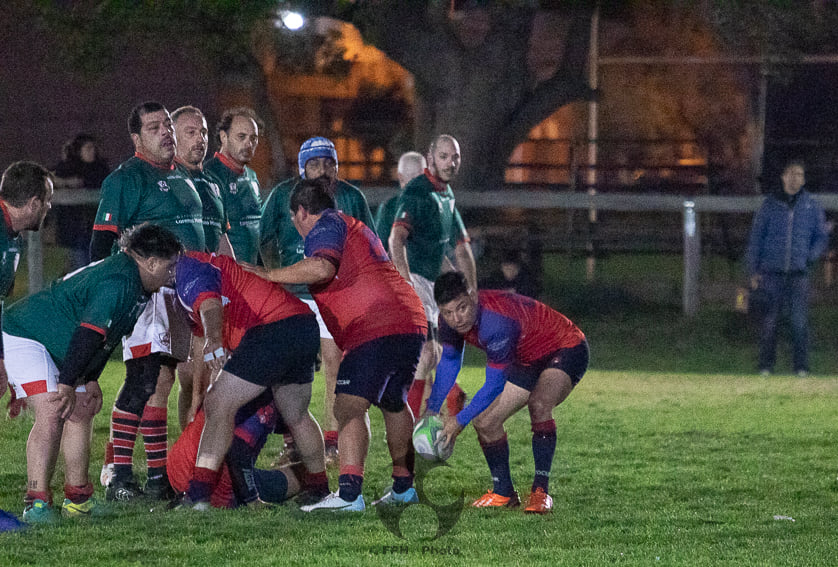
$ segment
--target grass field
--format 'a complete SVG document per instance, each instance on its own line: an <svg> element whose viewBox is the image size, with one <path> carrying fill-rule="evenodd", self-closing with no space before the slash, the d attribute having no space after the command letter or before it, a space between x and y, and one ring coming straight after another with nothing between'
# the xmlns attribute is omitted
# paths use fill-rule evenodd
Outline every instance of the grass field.
<svg viewBox="0 0 838 567"><path fill-rule="evenodd" d="M411 506L399 523L406 540L395 537L372 509L353 517L306 516L287 506L268 510L216 511L207 514L152 511L149 503L118 507L108 518L77 521L0 536L0 567L23 565L169 566L274 565L584 565L835 565L838 545L835 538L838 461L834 435L838 428L838 381L836 290L821 290L812 311L812 378L803 381L782 375L763 380L753 375L756 338L745 318L730 311L729 280L723 293L691 320L680 315L678 258L614 257L601 261L596 284L583 286L583 260L559 258L549 266L547 300L581 325L592 345L591 369L566 403L555 412L560 435L551 483L556 508L549 517L529 517L518 511L473 510L467 505L491 486L488 471L471 427L462 434L449 465L428 471L423 484L430 502L453 506L462 494L466 505L450 533L433 540L438 520L430 506ZM32 423L30 414L11 422L0 416L0 508L20 514L25 486L25 441ZM522 495L528 491L533 469L528 419L521 413L508 424L513 476ZM373 435L364 491L369 504L390 482L380 414L372 413ZM96 419L91 476L98 479L111 404L125 372L121 363L111 362L102 379L106 409ZM472 394L483 381L480 354L469 350L461 383ZM273 435L260 463L266 465L276 452L281 440ZM313 412L321 416L322 382L318 375ZM779 371L789 366L787 341L781 341ZM173 404L170 411L171 438L178 432ZM725 266L705 270L730 280ZM53 484L60 499L62 478L60 469ZM142 449L138 446L138 471L142 471Z"/></svg>
<svg viewBox="0 0 838 567"><path fill-rule="evenodd" d="M216 511L209 513L149 511L149 503L120 507L107 519L62 522L57 527L33 528L24 533L0 534L0 565L202 565L441 565L609 565L834 565L838 544L834 538L837 460L833 435L838 428L838 377L822 377L803 380L780 377L765 379L742 375L602 371L592 369L556 415L560 433L551 486L556 503L550 517L527 517L519 511L465 509L452 531L433 541L437 521L430 506L412 506L403 514L400 525L406 540L399 539L388 531L373 510L353 517L304 516L289 506L257 511ZM430 501L451 505L462 493L467 503L488 488L490 479L471 428L460 437L450 468L433 468L424 481ZM14 421L0 421L0 507L19 513L25 483L24 444L32 419L27 416ZM532 474L529 428L525 415L516 415L508 427L516 488L526 493ZM380 417L373 414L373 443L365 487L367 502L377 497L389 482ZM97 478L107 426L107 413L97 416L91 472ZM107 403L112 402L123 368L112 362L102 380ZM481 381L482 369L469 367L463 382L472 393ZM274 453L279 439L273 439L265 453Z"/></svg>

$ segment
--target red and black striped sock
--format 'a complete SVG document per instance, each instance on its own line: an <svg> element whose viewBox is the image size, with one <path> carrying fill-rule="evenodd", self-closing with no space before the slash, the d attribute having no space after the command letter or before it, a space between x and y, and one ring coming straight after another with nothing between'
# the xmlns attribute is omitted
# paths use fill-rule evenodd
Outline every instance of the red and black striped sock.
<svg viewBox="0 0 838 567"><path fill-rule="evenodd" d="M112 415L114 477L123 481L131 478L133 474L132 464L133 460L133 454L139 427L140 416L114 408Z"/></svg>
<svg viewBox="0 0 838 567"><path fill-rule="evenodd" d="M143 435L148 467L148 480L159 480L165 477L166 469L168 444L167 435L167 407L155 407L147 405L144 410L140 424L140 431Z"/></svg>

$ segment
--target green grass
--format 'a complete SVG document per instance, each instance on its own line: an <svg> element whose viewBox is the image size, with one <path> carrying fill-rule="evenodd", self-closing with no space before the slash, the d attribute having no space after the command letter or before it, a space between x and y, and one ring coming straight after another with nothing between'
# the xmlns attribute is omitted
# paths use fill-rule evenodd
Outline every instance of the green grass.
<svg viewBox="0 0 838 567"><path fill-rule="evenodd" d="M411 506L400 522L406 541L391 535L372 510L356 517L305 517L290 507L256 511L216 511L204 514L149 511L149 504L125 506L109 519L61 522L57 527L35 528L20 534L0 534L0 565L268 565L287 564L310 565L609 565L832 565L838 546L835 539L836 462L833 435L838 428L838 377L799 380L779 377L767 380L745 375L591 370L556 415L560 435L552 478L555 512L549 517L527 517L519 511L465 509L452 532L434 541L427 540L436 528L433 512L426 506ZM461 492L469 502L489 487L489 475L471 428L460 437L450 468L435 468L425 480L430 499L441 504L454 502ZM0 507L19 513L25 481L24 448L32 417L0 422ZM508 423L512 468L518 490L526 493L532 475L532 460L527 416L519 413ZM389 482L380 416L373 412L373 440L364 489L369 503ZM107 413L97 416L91 474L97 477L107 428ZM122 364L112 362L102 380L108 406L121 379ZM464 371L464 384L472 393L482 380L482 370L472 366ZM275 452L279 439L273 438L263 461ZM434 555L426 546L456 555ZM54 483L60 495L60 470ZM795 520L774 520L775 515L791 517Z"/></svg>

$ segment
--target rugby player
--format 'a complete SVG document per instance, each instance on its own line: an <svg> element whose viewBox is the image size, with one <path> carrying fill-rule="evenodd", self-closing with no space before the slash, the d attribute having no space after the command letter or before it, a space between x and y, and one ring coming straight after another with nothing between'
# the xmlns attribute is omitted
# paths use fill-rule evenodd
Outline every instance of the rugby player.
<svg viewBox="0 0 838 567"><path fill-rule="evenodd" d="M20 234L23 230L39 230L50 208L53 194L53 183L51 175L47 169L37 163L25 161L18 161L7 167L0 180L0 209L3 213L0 217L0 330L2 330L3 301L12 291L21 253L22 238ZM0 334L0 399L4 395L8 385L8 377L4 362L4 346ZM10 417L14 417L19 414L22 401L16 401L15 389L11 389L11 400L9 404Z"/></svg>
<svg viewBox="0 0 838 567"><path fill-rule="evenodd" d="M44 290L13 304L7 311L4 333L9 379L18 396L28 400L35 413L35 420L27 444L27 489L23 517L26 522L39 523L52 521L55 516L50 485L60 449L64 457L65 481L62 514L72 516L89 515L94 511L93 488L88 476L93 417L102 407L102 393L97 381L111 353L124 335L131 332L151 293L172 282L175 263L182 249L173 232L156 225L144 224L123 233L119 245L123 251L74 272Z"/></svg>
<svg viewBox="0 0 838 567"><path fill-rule="evenodd" d="M186 505L205 510L215 489L223 463L232 443L236 414L240 408L270 388L282 419L294 436L306 471L305 488L311 494L322 496L329 493L322 434L309 409L316 354L319 345L317 325L314 315L306 305L283 288L246 271L230 257L191 253L179 261L176 272L176 288L179 299L189 311L198 334L204 335L203 355L213 372L221 372L206 395L203 408L206 416L192 476L187 489Z"/></svg>
<svg viewBox="0 0 838 567"><path fill-rule="evenodd" d="M113 444L108 444L101 482L108 486L107 497L113 500L131 500L142 492L134 479L132 463L133 452L138 432L143 434L148 466L146 494L155 498L168 498L173 495L166 476L167 434L167 400L175 379L176 363L187 360L191 335L187 318L171 290L155 293L132 333L123 341L123 356L126 366L126 379L115 401L111 422ZM145 222L151 222L170 229L188 250L202 251L206 248L201 199L188 173L174 164L176 140L169 112L158 102L144 102L133 109L127 122L136 154L108 176L103 183L91 243L91 259L99 260L111 254L113 243L124 230ZM108 469L113 461L113 475Z"/></svg>
<svg viewBox="0 0 838 567"><path fill-rule="evenodd" d="M228 236L237 259L253 264L257 262L259 247L259 226L262 202L257 174L247 165L252 160L258 145L260 132L264 126L256 115L250 108L235 108L225 111L216 127L220 148L205 164L204 169L219 179L224 208L230 225Z"/></svg>
<svg viewBox="0 0 838 567"><path fill-rule="evenodd" d="M397 165L397 174L400 192L412 180L423 173L427 166L427 161L419 152L410 151L402 154ZM375 220L379 238L387 251L389 251L389 236L395 216L401 193L399 192L380 204L376 211ZM418 409L411 404L412 408L416 414Z"/></svg>
<svg viewBox="0 0 838 567"><path fill-rule="evenodd" d="M298 181L296 177L281 183L274 187L264 204L260 226L260 249L264 265L269 268L289 266L298 262L303 258L304 244L292 221L289 204L291 192ZM301 179L325 179L328 192L334 197L338 210L361 221L375 232L375 225L366 199L359 189L338 177L339 165L335 146L328 138L314 137L307 140L301 145L298 155L298 168ZM334 388L342 353L325 324L307 286L287 286L296 295L305 301L316 314L320 328L321 352L325 382L324 417L327 463L337 465L337 424L333 411L335 399ZM278 462L295 459L293 441L286 437L285 457Z"/></svg>
<svg viewBox="0 0 838 567"><path fill-rule="evenodd" d="M521 295L503 291L476 291L461 272L450 272L440 276L435 283L434 294L441 313L440 337L443 353L428 403L427 414L437 414L460 369L466 341L487 353L486 380L469 404L458 415L446 417L439 442L442 448L450 446L469 421L473 423L493 480L493 489L472 504L476 507L516 507L521 504L512 484L509 461L509 448L503 422L526 405L530 413L535 474L530 495L525 511L529 513L547 513L553 508L548 489L549 476L556 445L556 427L551 410L562 403L587 370L589 352L585 334L566 317L542 303Z"/></svg>
<svg viewBox="0 0 838 567"><path fill-rule="evenodd" d="M202 219L206 243L205 251L234 256L227 232L229 224L227 220L220 191L220 182L202 167L206 155L208 142L208 132L206 120L202 112L194 106L184 106L175 110L171 115L177 141L175 163L186 171L192 180L203 204ZM209 368L203 363L201 353L193 351L188 361L177 366L177 377L180 387L178 396L178 416L182 432L187 425L194 417L209 383ZM193 349L202 346L197 343L193 343Z"/></svg>
<svg viewBox="0 0 838 567"><path fill-rule="evenodd" d="M255 469L256 460L266 441L268 435L282 425L270 390L266 390L261 395L244 405L236 414L233 441L222 466L217 484L210 497L211 506L221 508L232 508L265 502L277 504L297 494L301 487L302 465L287 466L279 470ZM185 492L192 477L205 420L205 413L201 408L170 450L168 471L173 488L180 492Z"/></svg>
<svg viewBox="0 0 838 567"><path fill-rule="evenodd" d="M413 417L405 402L427 327L421 303L411 287L397 272L388 258L379 239L364 223L337 210L326 179L304 179L297 184L291 194L289 204L294 225L305 241L305 258L293 265L260 272L270 280L286 284L307 284L327 326L344 355L337 370L335 413L339 429L339 490L319 502L300 508L306 512L317 510L363 511L365 507L362 488L370 435L367 411L372 404L378 406L383 413L392 467L393 486L380 501L386 503L419 501L413 485L414 452L411 441Z"/></svg>
<svg viewBox="0 0 838 567"><path fill-rule="evenodd" d="M389 239L390 255L394 264L403 277L413 285L425 308L429 329L428 339L423 348L409 400L414 414L418 415L428 384L433 381L433 372L438 363L441 350L436 336L439 311L433 298L433 283L445 267L449 270L451 263L445 254L453 249L457 268L465 273L472 286L476 289L476 267L468 234L457 209L450 183L459 171L461 160L459 144L451 135L439 135L431 143L428 154L428 166L423 175L415 177L402 191ZM464 404L465 394L456 384L448 402L449 413L456 414Z"/></svg>

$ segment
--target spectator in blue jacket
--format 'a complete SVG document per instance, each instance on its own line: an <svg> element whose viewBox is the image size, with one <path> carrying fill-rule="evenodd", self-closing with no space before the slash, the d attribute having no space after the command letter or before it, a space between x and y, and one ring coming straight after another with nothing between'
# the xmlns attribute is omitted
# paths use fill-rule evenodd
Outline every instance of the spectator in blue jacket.
<svg viewBox="0 0 838 567"><path fill-rule="evenodd" d="M808 338L809 269L824 252L828 243L828 232L823 208L805 188L805 168L801 162L793 160L786 164L781 174L782 190L768 196L755 215L747 249L747 266L752 291L764 294L764 309L760 326L758 366L761 375L766 376L772 373L776 358L776 331L782 308L787 305L791 329L793 353L793 370L798 377L807 377L809 372Z"/></svg>

